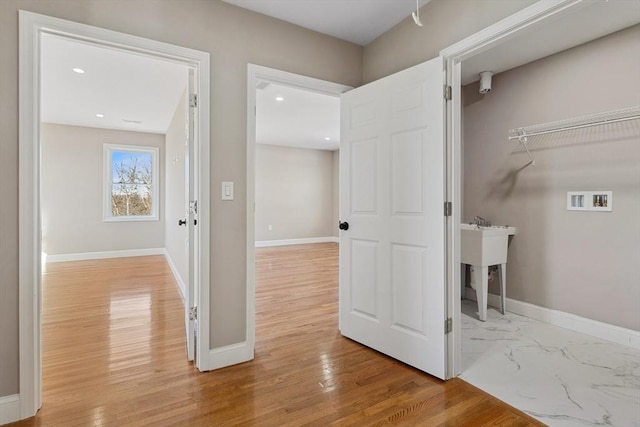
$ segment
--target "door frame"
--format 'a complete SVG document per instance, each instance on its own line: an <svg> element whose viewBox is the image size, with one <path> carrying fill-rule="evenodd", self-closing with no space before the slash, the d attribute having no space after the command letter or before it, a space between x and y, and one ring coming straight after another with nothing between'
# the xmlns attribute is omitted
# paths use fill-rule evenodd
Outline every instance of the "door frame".
<svg viewBox="0 0 640 427"><path fill-rule="evenodd" d="M209 53L199 51L83 24L20 10L19 15L19 216L19 330L19 397L20 419L33 416L42 405L41 290L40 149L40 117L41 35L47 33L89 43L186 65L196 70L196 83L199 97L196 126L196 175L199 205L206 208L198 216L198 242L195 277L198 294L199 327L197 332L198 348L198 367L201 371L208 370L209 336L209 259L210 221L208 209L210 197L209 169L210 161L210 57Z"/></svg>
<svg viewBox="0 0 640 427"><path fill-rule="evenodd" d="M247 257L246 274L246 336L247 342L252 355L255 347L255 158L256 136L256 85L260 80L308 91L338 97L343 93L349 91L353 87L284 71L249 63L247 68L248 72L247 79L247 162L246 189L247 209L246 214L247 230L246 253Z"/></svg>
<svg viewBox="0 0 640 427"><path fill-rule="evenodd" d="M585 0L539 0L539 1L515 13L440 51L445 62L446 84L452 88L452 100L447 103L446 120L446 197L452 204L452 214L448 222L446 233L446 260L447 312L453 323L452 332L448 335L447 352L447 378L452 378L462 373L461 354L461 301L460 236L460 223L462 208L462 181L463 177L462 160L463 141L461 68L464 61L498 46L506 41L516 37L561 14L588 4Z"/></svg>

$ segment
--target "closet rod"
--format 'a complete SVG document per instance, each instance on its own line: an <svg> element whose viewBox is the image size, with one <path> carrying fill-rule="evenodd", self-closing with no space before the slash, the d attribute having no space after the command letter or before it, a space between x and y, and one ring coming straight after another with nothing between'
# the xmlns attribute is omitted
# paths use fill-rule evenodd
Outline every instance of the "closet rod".
<svg viewBox="0 0 640 427"><path fill-rule="evenodd" d="M640 119L640 115L633 116L615 119L605 119L585 124L562 127L548 130L529 133L525 131L523 135L508 136L508 140L520 139L524 136L528 137L532 136L541 135L563 131L571 130L595 126L598 125L622 122L630 120ZM519 128L515 131L524 130L524 128Z"/></svg>

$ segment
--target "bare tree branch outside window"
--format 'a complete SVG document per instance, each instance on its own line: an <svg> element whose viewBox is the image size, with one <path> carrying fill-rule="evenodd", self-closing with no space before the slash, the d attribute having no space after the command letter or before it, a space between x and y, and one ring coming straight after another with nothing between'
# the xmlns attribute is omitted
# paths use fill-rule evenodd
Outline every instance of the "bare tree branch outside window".
<svg viewBox="0 0 640 427"><path fill-rule="evenodd" d="M143 152L135 152L113 151L112 160L111 209L113 216L147 216L152 215L152 195L153 175L152 154Z"/></svg>

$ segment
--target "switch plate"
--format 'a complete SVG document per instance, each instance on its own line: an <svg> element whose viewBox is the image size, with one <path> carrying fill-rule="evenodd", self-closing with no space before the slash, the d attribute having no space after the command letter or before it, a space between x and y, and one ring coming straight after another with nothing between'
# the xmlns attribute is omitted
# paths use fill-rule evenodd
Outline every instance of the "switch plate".
<svg viewBox="0 0 640 427"><path fill-rule="evenodd" d="M224 200L234 200L234 183L232 182L222 182L221 195L221 199Z"/></svg>

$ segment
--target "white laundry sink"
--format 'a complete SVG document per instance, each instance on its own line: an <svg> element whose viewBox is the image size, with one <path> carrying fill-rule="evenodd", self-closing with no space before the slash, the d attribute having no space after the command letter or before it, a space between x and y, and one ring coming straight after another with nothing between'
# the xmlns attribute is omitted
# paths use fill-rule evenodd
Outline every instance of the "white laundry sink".
<svg viewBox="0 0 640 427"><path fill-rule="evenodd" d="M482 267L506 263L507 259L508 235L514 235L516 231L515 227L497 226L478 226L474 224L461 224L461 263Z"/></svg>
<svg viewBox="0 0 640 427"><path fill-rule="evenodd" d="M497 226L480 226L473 224L461 224L461 263L472 265L476 276L475 287L478 306L478 316L481 321L485 321L487 314L488 280L488 272L489 266L498 265L500 285L501 303L501 311L504 315L506 308L506 270L508 239L510 235L514 235L516 231L515 227Z"/></svg>

